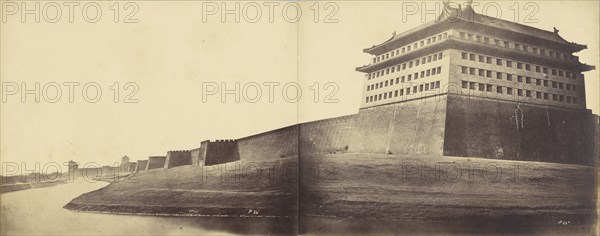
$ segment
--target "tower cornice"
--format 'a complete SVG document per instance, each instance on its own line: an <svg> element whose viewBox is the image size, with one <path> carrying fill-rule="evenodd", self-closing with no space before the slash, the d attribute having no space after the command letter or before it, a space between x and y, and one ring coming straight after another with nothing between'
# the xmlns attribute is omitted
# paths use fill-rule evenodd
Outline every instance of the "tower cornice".
<svg viewBox="0 0 600 236"><path fill-rule="evenodd" d="M518 61L528 62L534 64L541 64L571 71L582 72L595 69L595 67L575 61L567 61L545 56L537 55L516 50L475 42L449 36L446 40L437 44L418 49L396 57L376 63L357 67L355 70L366 73L370 73L391 66L418 58L425 55L439 51L449 49L454 49L482 53Z"/></svg>

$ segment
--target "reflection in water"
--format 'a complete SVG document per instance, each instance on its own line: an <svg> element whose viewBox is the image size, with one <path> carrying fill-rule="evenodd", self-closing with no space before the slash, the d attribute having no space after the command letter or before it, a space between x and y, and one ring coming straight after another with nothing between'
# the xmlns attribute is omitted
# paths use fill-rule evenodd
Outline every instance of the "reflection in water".
<svg viewBox="0 0 600 236"><path fill-rule="evenodd" d="M222 218L174 217L166 217L96 214L71 211L61 208L74 198L84 193L104 187L109 183L102 182L90 183L81 180L75 182L54 187L41 188L8 193L0 195L1 209L1 220L0 234L47 234L62 235L69 234L80 235L89 234L100 235L123 234L141 234L164 235L168 234L187 235L209 234L256 233L264 234L275 233L281 233L289 228L292 219Z"/></svg>

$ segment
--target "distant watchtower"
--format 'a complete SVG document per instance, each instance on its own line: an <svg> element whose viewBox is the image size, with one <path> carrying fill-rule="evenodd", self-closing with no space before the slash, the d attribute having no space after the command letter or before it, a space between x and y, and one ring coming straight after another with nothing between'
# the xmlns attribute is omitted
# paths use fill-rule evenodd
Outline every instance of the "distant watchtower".
<svg viewBox="0 0 600 236"><path fill-rule="evenodd" d="M121 166L123 166L127 164L127 162L128 164L130 159L129 157L125 155L125 156L121 158Z"/></svg>
<svg viewBox="0 0 600 236"><path fill-rule="evenodd" d="M73 173L78 170L78 164L75 162L71 160L68 162L68 166L69 170L68 168L69 173Z"/></svg>
<svg viewBox="0 0 600 236"><path fill-rule="evenodd" d="M129 171L129 162L130 158L126 155L122 157L121 160L120 166L120 170L125 171Z"/></svg>

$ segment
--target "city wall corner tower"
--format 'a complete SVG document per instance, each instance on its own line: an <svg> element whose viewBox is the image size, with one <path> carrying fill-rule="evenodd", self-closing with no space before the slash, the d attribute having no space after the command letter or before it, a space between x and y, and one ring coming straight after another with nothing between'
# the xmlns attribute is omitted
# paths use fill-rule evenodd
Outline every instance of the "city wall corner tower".
<svg viewBox="0 0 600 236"><path fill-rule="evenodd" d="M537 161L594 165L598 163L598 117L586 109L584 72L596 68L579 61L575 54L588 46L567 41L559 35L559 30L548 31L476 13L470 4L452 6L445 0L442 12L435 20L393 36L384 42L363 50L374 57L369 64L355 69L365 74L361 106L356 119L354 137L349 149L358 152L437 155Z"/></svg>

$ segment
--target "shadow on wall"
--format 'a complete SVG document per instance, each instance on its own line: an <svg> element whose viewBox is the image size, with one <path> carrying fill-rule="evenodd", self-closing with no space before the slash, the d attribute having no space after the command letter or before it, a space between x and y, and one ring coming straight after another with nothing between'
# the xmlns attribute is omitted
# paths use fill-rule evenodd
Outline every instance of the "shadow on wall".
<svg viewBox="0 0 600 236"><path fill-rule="evenodd" d="M159 169L165 168L164 167L164 165L166 160L166 156L150 156L148 159L148 164L146 170Z"/></svg>
<svg viewBox="0 0 600 236"><path fill-rule="evenodd" d="M217 140L214 142L202 142L207 145L205 148L204 165L207 166L219 164L236 161L240 160L240 155L238 147L236 140Z"/></svg>
<svg viewBox="0 0 600 236"><path fill-rule="evenodd" d="M599 157L598 146L600 142L598 138L599 128L597 115L592 114L590 110L570 110L516 103L502 103L480 99L475 99L462 96L450 96L448 102L447 121L445 127L444 155L527 161L535 161L593 166L597 166Z"/></svg>
<svg viewBox="0 0 600 236"><path fill-rule="evenodd" d="M191 151L187 150L180 150L176 151L168 151L165 162L164 167L164 169L167 169L179 166L187 165L191 165L192 163Z"/></svg>

